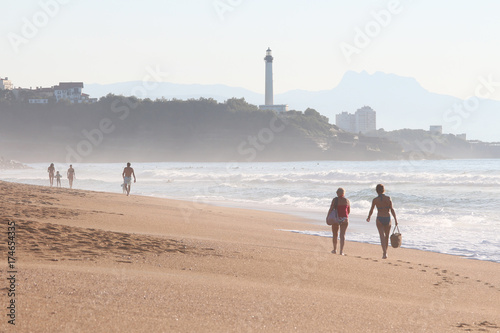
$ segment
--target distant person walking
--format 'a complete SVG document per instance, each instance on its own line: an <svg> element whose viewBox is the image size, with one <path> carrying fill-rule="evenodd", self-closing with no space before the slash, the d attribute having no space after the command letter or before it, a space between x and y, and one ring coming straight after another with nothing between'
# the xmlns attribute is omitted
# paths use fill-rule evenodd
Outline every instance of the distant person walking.
<svg viewBox="0 0 500 333"><path fill-rule="evenodd" d="M344 251L345 235L348 225L348 216L350 212L350 202L345 196L345 191L343 188L338 188L337 192L337 197L332 200L330 208L327 215L328 217L333 209L337 210L338 222L332 224L333 248L332 253L336 254L337 244L337 239L339 236L338 232L340 231L340 255L345 255Z"/></svg>
<svg viewBox="0 0 500 333"><path fill-rule="evenodd" d="M133 175L134 179L134 183L136 182L136 178L135 174L130 162L128 162L126 167L124 169L122 175L126 189L127 196L129 196L131 185L131 178Z"/></svg>
<svg viewBox="0 0 500 333"><path fill-rule="evenodd" d="M382 260L387 258L388 241L389 241L391 226L391 219L390 212L394 218L396 227L398 224L395 212L393 208L392 202L390 197L384 194L385 192L385 186L379 183L376 187L377 197L373 199L371 208L368 215L367 222L369 222L375 206L377 209L377 213L376 224L380 237L381 244L383 252Z"/></svg>
<svg viewBox="0 0 500 333"><path fill-rule="evenodd" d="M69 168L67 171L67 177L69 181L69 186L71 190L72 188L74 178L76 178L75 170L73 168L71 164Z"/></svg>
<svg viewBox="0 0 500 333"><path fill-rule="evenodd" d="M54 179L55 172L55 168L53 163L51 163L47 170L49 174L49 179L50 185L52 188Z"/></svg>
<svg viewBox="0 0 500 333"><path fill-rule="evenodd" d="M56 180L56 185L57 187L61 187L61 181L62 175L58 172L60 171L57 171L55 176Z"/></svg>

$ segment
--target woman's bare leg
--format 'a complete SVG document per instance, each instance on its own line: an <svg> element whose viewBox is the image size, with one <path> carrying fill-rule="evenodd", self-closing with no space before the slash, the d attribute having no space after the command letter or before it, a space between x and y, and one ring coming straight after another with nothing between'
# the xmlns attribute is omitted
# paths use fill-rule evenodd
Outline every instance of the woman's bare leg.
<svg viewBox="0 0 500 333"><path fill-rule="evenodd" d="M378 229L382 248L383 252L383 257L381 258L386 259L387 257L387 252L389 236L391 228L391 224L387 225L383 225L382 223L377 220L376 224Z"/></svg>
<svg viewBox="0 0 500 333"><path fill-rule="evenodd" d="M332 253L336 253L337 244L338 232L339 228L339 224L338 223L334 223L333 225L332 223L332 233L333 245L333 249Z"/></svg>
<svg viewBox="0 0 500 333"><path fill-rule="evenodd" d="M385 258L387 258L387 252L389 240L391 228L391 224L387 225L384 225L385 241Z"/></svg>
<svg viewBox="0 0 500 333"><path fill-rule="evenodd" d="M348 225L348 221L344 221L340 226L340 255L344 255L344 250L343 252L345 241L345 235Z"/></svg>

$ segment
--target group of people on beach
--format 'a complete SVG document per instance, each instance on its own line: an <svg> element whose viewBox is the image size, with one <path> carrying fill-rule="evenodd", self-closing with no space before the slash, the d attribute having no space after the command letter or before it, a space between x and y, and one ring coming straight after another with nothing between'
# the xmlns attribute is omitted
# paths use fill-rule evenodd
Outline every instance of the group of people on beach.
<svg viewBox="0 0 500 333"><path fill-rule="evenodd" d="M398 225L396 214L393 207L391 198L385 194L385 186L379 183L376 187L377 196L372 200L372 204L366 220L369 223L375 207L377 208L377 213L376 224L380 237L383 254L382 258L386 260L391 227L391 213L394 218L395 225ZM327 216L328 217L333 210L336 210L338 218L337 217L336 222L332 223L333 247L332 253L336 254L338 236L340 230L340 255L345 255L344 251L345 235L349 223L348 218L350 211L350 201L345 196L345 190L342 188L338 188L336 197L332 200Z"/></svg>
<svg viewBox="0 0 500 333"><path fill-rule="evenodd" d="M391 213L394 218L396 227L398 224L396 214L393 207L391 198L385 194L385 187L381 184L377 184L376 189L378 196L374 198L366 221L369 223L375 207L377 208L377 212L376 225L379 233L383 254L383 259L386 259L391 227ZM332 253L336 254L338 238L340 238L340 255L344 255L345 234L349 224L350 202L345 196L345 188L339 188L336 192L337 196L332 201L327 215L327 219L331 212L335 210L337 214L337 219L332 223L333 247ZM136 180L135 172L129 161L122 173L123 181L122 185L123 193L129 196L133 176L135 184ZM54 179L57 181L57 187L61 187L61 175L59 171L55 171L54 163L51 163L48 169L50 185L52 188ZM67 172L70 189L73 185L73 181L76 177L75 171L71 164Z"/></svg>
<svg viewBox="0 0 500 333"><path fill-rule="evenodd" d="M122 187L124 193L128 196L130 193L132 175L134 178L134 184L136 181L136 177L133 169L130 162L128 162L122 173L123 181ZM61 180L62 176L59 171L56 171L55 168L54 163L51 163L47 170L49 177L50 186L53 187L54 177L56 180L56 186L61 188ZM76 177L75 171L72 165L70 165L67 171L67 177L69 184L70 189L72 189L73 181Z"/></svg>
<svg viewBox="0 0 500 333"><path fill-rule="evenodd" d="M49 177L50 186L52 187L53 186L54 178L56 179L56 185L57 187L61 187L61 180L62 176L59 171L56 171L55 168L54 163L51 163L47 170ZM69 186L71 190L73 185L73 181L76 177L75 171L71 164L67 171L67 178L69 182Z"/></svg>

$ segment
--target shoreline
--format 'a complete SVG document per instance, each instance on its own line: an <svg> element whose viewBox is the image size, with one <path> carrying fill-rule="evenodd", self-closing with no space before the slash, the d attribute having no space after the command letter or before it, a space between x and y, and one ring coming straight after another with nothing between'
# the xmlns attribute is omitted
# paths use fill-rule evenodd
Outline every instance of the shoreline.
<svg viewBox="0 0 500 333"><path fill-rule="evenodd" d="M260 205L235 201L221 201L211 200L203 201L189 200L185 198L178 198L167 196L160 196L141 194L134 194L132 191L131 196L169 200L182 201L193 207L200 205L210 205L215 207L241 209L263 212L282 214L298 219L302 222L316 228L325 226L329 229L326 232L330 235L321 235L304 232L297 232L304 236L313 236L331 239L331 233L330 228L324 221L323 213L311 210L306 211L295 208L287 209L289 207L276 207L271 205L263 206ZM366 223L361 215L350 215L352 221L346 235L346 241L379 246L380 248L380 243L378 234L374 224L370 223ZM434 250L423 249L416 246L406 246L403 231L403 241L402 248L410 249L420 251L454 256L463 259L500 263L500 261L496 261L491 259L486 259ZM357 234L371 235L374 240L355 240L349 239L349 233L355 228ZM81 189L75 188L75 190L87 191L100 193L122 195L118 192L113 192ZM4 181L16 184L29 185L33 184ZM32 185L43 187L50 188L48 185ZM293 230L283 230L289 232L296 232ZM58 190L57 186L52 188ZM64 187L60 189L70 189ZM314 232L314 230L309 231Z"/></svg>
<svg viewBox="0 0 500 333"><path fill-rule="evenodd" d="M204 332L222 331L233 332L261 331L374 332L392 331L405 332L437 331L441 332L500 331L500 315L497 310L500 287L499 264L485 261L467 261L455 256L402 248L389 250L389 259L381 260L381 246L346 241L346 256L331 255L331 239L298 235L281 229L309 230L311 226L299 218L276 213L199 204L193 207L190 202L142 196L127 196L112 193L64 189L56 191L49 187L28 185L0 181L4 202L0 209L0 227L5 230L8 222L15 222L17 237L16 327L20 331L52 332L57 327L60 331L85 332L135 331ZM2 260L6 263L7 244L1 243ZM6 331L9 327L4 315L0 331ZM7 281L2 275L0 289L7 287ZM342 316L334 315L340 304ZM316 230L326 230L326 224Z"/></svg>

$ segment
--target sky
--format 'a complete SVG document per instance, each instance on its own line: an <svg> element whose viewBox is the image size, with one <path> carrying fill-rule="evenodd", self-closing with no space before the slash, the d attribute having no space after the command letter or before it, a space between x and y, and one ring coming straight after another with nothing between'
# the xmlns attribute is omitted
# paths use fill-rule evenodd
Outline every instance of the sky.
<svg viewBox="0 0 500 333"><path fill-rule="evenodd" d="M100 0L24 0L3 2L0 14L0 78L8 77L16 87L49 87L64 81L78 81L102 84L140 80L192 84L222 84L264 93L264 56L268 46L273 50L274 92L279 93L297 89L312 91L333 89L347 71L385 72L413 78L430 91L466 99L474 95L480 77L490 77L491 82L500 82L500 0L389 0L383 1L361 0L265 0ZM500 84L493 84L489 98L500 100Z"/></svg>

